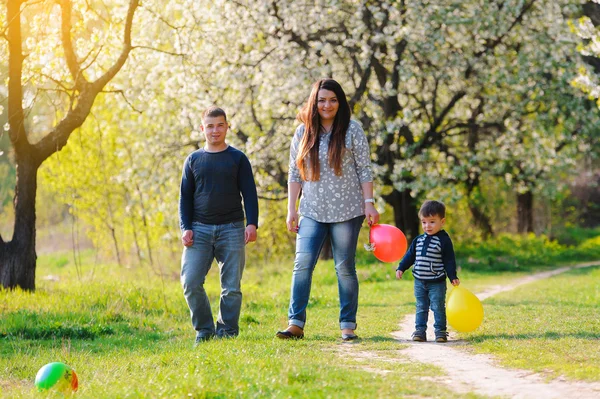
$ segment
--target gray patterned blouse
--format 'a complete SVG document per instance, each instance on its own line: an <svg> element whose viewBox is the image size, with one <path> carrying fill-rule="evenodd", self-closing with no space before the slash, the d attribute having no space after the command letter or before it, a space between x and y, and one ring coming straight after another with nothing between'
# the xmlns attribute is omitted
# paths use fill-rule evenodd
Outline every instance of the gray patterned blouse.
<svg viewBox="0 0 600 399"><path fill-rule="evenodd" d="M332 223L346 221L364 214L364 202L361 184L373 181L369 146L363 128L355 121L351 120L346 134L345 143L346 150L343 155L342 164L342 176L336 176L333 168L330 167L327 153L330 140L331 133L321 134L319 148L320 181L303 181L296 163L299 144L305 129L303 124L296 129L290 149L288 182L296 182L302 184L302 195L300 200L299 213L303 216L324 223Z"/></svg>

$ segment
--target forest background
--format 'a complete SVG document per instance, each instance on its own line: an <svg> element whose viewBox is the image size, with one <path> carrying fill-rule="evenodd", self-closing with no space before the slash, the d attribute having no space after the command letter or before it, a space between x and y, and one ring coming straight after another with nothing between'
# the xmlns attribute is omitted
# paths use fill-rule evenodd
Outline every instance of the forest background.
<svg viewBox="0 0 600 399"><path fill-rule="evenodd" d="M247 252L252 262L272 262L293 254L294 237L285 230L287 168L290 140L297 124L295 117L318 77L334 77L345 88L356 120L362 123L372 148L377 204L384 222L398 225L410 239L419 233L418 206L426 198L438 198L449 206L449 233L462 248L521 232L562 245L578 244L593 235L585 229L600 225L598 78L600 5L595 2L520 0L492 1L202 1L19 1L9 0L0 5L0 274L4 287L35 288L35 254L71 248L76 266L80 250L91 247L122 266L144 265L159 274L178 268L181 250L177 210L181 164L187 155L204 144L199 128L201 111L213 103L226 109L232 126L227 141L248 154L257 180L261 210L258 241ZM509 260L490 255L488 267L500 267ZM15 57L16 43L21 43L20 57ZM83 105L90 105L87 114L79 114Z"/></svg>

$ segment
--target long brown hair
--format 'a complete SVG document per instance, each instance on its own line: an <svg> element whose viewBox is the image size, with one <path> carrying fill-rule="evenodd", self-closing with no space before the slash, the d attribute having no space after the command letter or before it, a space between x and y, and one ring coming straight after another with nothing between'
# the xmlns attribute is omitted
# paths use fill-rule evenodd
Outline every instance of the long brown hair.
<svg viewBox="0 0 600 399"><path fill-rule="evenodd" d="M318 108L318 92L322 89L334 92L337 98L339 106L332 127L332 134L328 150L329 165L333 168L336 175L341 177L342 171L342 160L345 143L346 132L350 122L351 111L344 92L340 84L332 79L320 79L313 86L309 99L297 116L298 120L304 124L305 130L299 146L298 154L296 160L302 179L306 181L316 181L320 180L319 149L319 136L321 129L321 123Z"/></svg>

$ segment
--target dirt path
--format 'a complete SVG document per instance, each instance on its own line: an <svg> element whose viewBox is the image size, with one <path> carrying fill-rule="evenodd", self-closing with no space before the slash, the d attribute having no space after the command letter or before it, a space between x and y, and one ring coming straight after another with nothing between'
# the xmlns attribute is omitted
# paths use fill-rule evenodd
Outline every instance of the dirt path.
<svg viewBox="0 0 600 399"><path fill-rule="evenodd" d="M392 333L395 339L409 347L398 352L413 361L433 364L444 369L446 375L437 380L446 384L453 390L459 392L473 392L484 395L523 399L536 398L554 398L585 399L600 398L600 383L572 382L560 378L547 382L545 376L524 370L502 368L497 365L493 357L489 355L467 353L460 347L468 344L464 341L459 340L451 333L449 342L444 344L437 344L433 342L420 343L411 341L411 334L414 329L415 316L413 314L406 317L400 325L401 330ZM582 264L571 267L565 267L528 276L513 282L508 286L494 286L483 292L477 294L479 299L483 300L501 292L508 291L525 284L556 275L573 269L600 265L595 262ZM428 325L428 339L433 340L433 325ZM368 356L368 352L361 352L360 356ZM433 323L433 314L428 319Z"/></svg>

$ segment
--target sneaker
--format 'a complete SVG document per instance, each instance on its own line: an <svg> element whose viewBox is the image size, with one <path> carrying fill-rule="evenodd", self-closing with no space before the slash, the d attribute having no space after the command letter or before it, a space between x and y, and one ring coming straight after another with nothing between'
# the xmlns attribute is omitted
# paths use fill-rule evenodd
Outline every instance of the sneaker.
<svg viewBox="0 0 600 399"><path fill-rule="evenodd" d="M435 333L435 341L439 343L444 343L448 341L448 333L445 331L439 331Z"/></svg>
<svg viewBox="0 0 600 399"><path fill-rule="evenodd" d="M425 331L417 330L415 331L414 331L412 335L412 339L413 341L422 342L426 342L427 340L426 333Z"/></svg>
<svg viewBox="0 0 600 399"><path fill-rule="evenodd" d="M210 340L214 338L214 334L208 333L200 333L202 334L197 334L195 341L195 346L196 346L203 342Z"/></svg>

